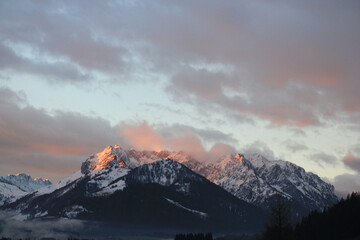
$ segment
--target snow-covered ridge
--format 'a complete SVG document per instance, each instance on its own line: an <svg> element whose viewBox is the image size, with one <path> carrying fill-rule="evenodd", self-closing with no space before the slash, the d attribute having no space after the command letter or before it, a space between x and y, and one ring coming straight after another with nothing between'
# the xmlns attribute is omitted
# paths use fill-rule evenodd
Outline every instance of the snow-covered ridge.
<svg viewBox="0 0 360 240"><path fill-rule="evenodd" d="M203 182L204 178L195 173L183 165L177 162L170 159L166 159L159 161L148 164L145 164L139 167L134 169L127 178L128 181L132 181L143 184L150 183L155 183L159 184L163 186L171 186L178 191L185 193L189 192L190 185L194 181Z"/></svg>
<svg viewBox="0 0 360 240"><path fill-rule="evenodd" d="M19 174L4 176L0 176L0 206L4 204L12 202L21 197L40 188L45 187L51 185L51 182L47 179L38 178L34 178L24 173Z"/></svg>
<svg viewBox="0 0 360 240"><path fill-rule="evenodd" d="M219 185L236 196L244 200L259 206L266 206L275 195L279 194L288 199L294 201L304 209L310 210L317 209L321 209L336 202L337 198L334 193L334 186L323 181L316 175L306 171L302 168L292 163L280 160L274 161L267 160L263 155L252 153L254 154L238 155L240 154L225 156L212 164L208 164L204 170L200 172L211 181ZM239 160L240 155L242 160Z"/></svg>
<svg viewBox="0 0 360 240"><path fill-rule="evenodd" d="M82 173L89 173L98 169L108 169L114 166L131 169L165 159L171 159L182 164L220 186L234 195L241 199L259 206L266 206L275 195L279 194L291 200L298 201L301 206L302 204L304 209L320 209L336 202L337 198L334 194L334 187L323 181L317 176L292 163L280 160L272 161L257 153L245 154L235 154L223 156L217 160L210 163L198 161L182 151L140 151L133 149L125 149L117 145L105 148L103 152L93 155L82 164ZM153 179L151 180L163 185L168 185L173 181L172 175L168 173L174 170L163 165L158 171L169 168L168 172L163 172L162 175L167 177L163 179ZM143 168L144 176L138 178L146 180L150 176L154 175L151 169Z"/></svg>
<svg viewBox="0 0 360 240"><path fill-rule="evenodd" d="M133 149L126 149L117 145L106 147L102 152L92 155L82 164L80 171L62 180L58 184L49 185L48 180L34 179L22 175L7 177L18 179L14 182L23 183L20 188L0 180L0 192L5 193L6 197L0 197L0 203L12 201L23 194L25 188L31 191L32 181L46 186L36 189L35 195L49 194L59 189L70 189L83 179L87 179L86 187L87 195L93 197L110 195L127 187L127 181L135 181L139 183L155 183L165 186L170 186L177 191L187 193L192 180L201 181L205 178L218 185L240 199L258 206L267 207L272 198L278 194L298 204L302 210L307 211L323 208L336 202L337 198L334 194L334 187L320 179L317 175L307 172L302 168L292 163L284 161L271 161L259 154L235 154L222 156L218 160L210 162L201 162L181 151L140 151ZM24 183L27 179L31 179L30 183Z"/></svg>
<svg viewBox="0 0 360 240"><path fill-rule="evenodd" d="M196 210L188 208L184 206L179 203L167 198L165 198L167 201L174 205L178 207L186 210L197 215L202 218L206 218L207 216L207 214L203 212Z"/></svg>
<svg viewBox="0 0 360 240"><path fill-rule="evenodd" d="M19 173L19 174L4 176L0 176L0 182L3 182L12 185L16 186L21 190L27 192L31 192L41 187L48 186L46 185L51 185L51 183L48 179L36 178L32 178L32 177L28 175L23 173Z"/></svg>
<svg viewBox="0 0 360 240"><path fill-rule="evenodd" d="M87 174L95 170L110 168L114 166L126 168L133 169L142 165L146 164L151 163L165 159L174 159L178 162L183 163L188 161L192 159L191 156L181 151L138 151L134 149L125 149L117 145L106 147L102 152L92 155L82 164L81 169L81 173Z"/></svg>

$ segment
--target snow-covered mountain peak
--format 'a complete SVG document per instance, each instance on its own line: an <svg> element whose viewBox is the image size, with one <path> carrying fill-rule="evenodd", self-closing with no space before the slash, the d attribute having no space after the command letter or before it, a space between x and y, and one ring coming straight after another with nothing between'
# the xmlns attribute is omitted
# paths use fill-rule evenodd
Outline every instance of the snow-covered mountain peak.
<svg viewBox="0 0 360 240"><path fill-rule="evenodd" d="M81 172L85 174L86 174L93 170L98 170L102 169L111 168L115 166L124 168L128 168L129 166L128 167L129 160L126 151L118 145L113 145L115 146L107 146L103 151L98 153L91 156L82 164L81 168Z"/></svg>
<svg viewBox="0 0 360 240"><path fill-rule="evenodd" d="M235 153L237 154L233 154L225 155L219 158L217 161L209 163L208 166L213 167L215 167L222 170L230 168L238 167L241 168L241 166L245 166L249 167L251 165L244 155L239 153Z"/></svg>
<svg viewBox="0 0 360 240"><path fill-rule="evenodd" d="M242 163L244 159L244 155L239 153L237 153L236 155L235 153L235 158L241 163Z"/></svg>
<svg viewBox="0 0 360 240"><path fill-rule="evenodd" d="M197 161L195 160L189 155L182 151L169 151L165 150L157 151L153 151L143 150L141 151L131 148L126 149L121 147L118 144L113 146L107 146L103 151L98 153L91 156L82 164L81 171L83 174L87 174L95 170L108 169L113 167L113 166L132 169L138 167L142 165L151 163L165 159L172 159L180 163L190 163L197 164Z"/></svg>

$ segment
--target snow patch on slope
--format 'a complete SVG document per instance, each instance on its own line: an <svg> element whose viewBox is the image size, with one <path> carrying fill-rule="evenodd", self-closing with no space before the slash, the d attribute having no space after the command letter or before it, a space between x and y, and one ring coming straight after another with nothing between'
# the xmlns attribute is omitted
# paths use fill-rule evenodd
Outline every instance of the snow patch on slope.
<svg viewBox="0 0 360 240"><path fill-rule="evenodd" d="M203 212L196 210L188 208L184 206L179 203L167 198L165 198L167 201L176 206L180 208L184 209L201 217L202 218L206 218L207 216L207 214Z"/></svg>
<svg viewBox="0 0 360 240"><path fill-rule="evenodd" d="M115 166L109 169L103 169L96 171L92 172L92 178L87 184L87 194L90 196L107 196L112 194L116 191L122 190L127 186L123 178L131 170L127 168L117 167Z"/></svg>
<svg viewBox="0 0 360 240"><path fill-rule="evenodd" d="M78 171L73 174L59 181L58 183L54 184L44 187L37 189L37 191L35 191L35 195L39 195L48 194L65 186L73 182L78 180L84 176L81 172L82 171Z"/></svg>

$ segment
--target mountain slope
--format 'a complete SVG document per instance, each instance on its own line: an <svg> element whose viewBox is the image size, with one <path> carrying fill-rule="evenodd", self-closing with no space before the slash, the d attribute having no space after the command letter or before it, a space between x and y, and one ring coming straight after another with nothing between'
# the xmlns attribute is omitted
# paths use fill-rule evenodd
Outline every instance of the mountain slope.
<svg viewBox="0 0 360 240"><path fill-rule="evenodd" d="M298 215L304 215L313 210L322 208L332 205L337 202L337 198L334 193L334 187L323 181L316 175L312 173L307 173L304 169L289 162L281 161L270 161L259 154L250 154L246 157L240 154L237 154L229 156L225 156L218 161L208 165L198 172L210 180L232 193L236 196L258 206L265 207L272 201L277 194L279 194L291 201L296 209Z"/></svg>
<svg viewBox="0 0 360 240"><path fill-rule="evenodd" d="M76 173L67 183L47 191L42 189L27 196L7 206L7 209L16 209L28 218L51 217L64 217L115 223L123 226L142 228L152 228L171 229L227 231L256 231L261 228L265 215L261 209L251 205L235 197L220 187L212 183L205 178L195 173L180 163L167 159L147 164L131 169L119 159L108 149L109 161L101 161L102 168L85 161L83 169L84 174Z"/></svg>
<svg viewBox="0 0 360 240"><path fill-rule="evenodd" d="M32 179L29 175L23 174L10 175L6 176L0 176L0 206L14 201L19 198L35 190L45 186L51 185L50 181L46 179Z"/></svg>

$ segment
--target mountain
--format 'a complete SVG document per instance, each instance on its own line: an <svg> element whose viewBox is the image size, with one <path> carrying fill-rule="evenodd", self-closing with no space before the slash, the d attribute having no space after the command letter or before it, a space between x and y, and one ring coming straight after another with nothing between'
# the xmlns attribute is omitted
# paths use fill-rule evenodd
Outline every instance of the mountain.
<svg viewBox="0 0 360 240"><path fill-rule="evenodd" d="M45 186L51 185L51 183L48 179L36 178L34 179L30 176L22 173L20 174L4 176L0 176L0 206L14 201L19 198L35 190Z"/></svg>
<svg viewBox="0 0 360 240"><path fill-rule="evenodd" d="M72 218L107 223L116 224L116 229L123 228L130 229L134 228L169 229L205 230L234 232L239 231L257 231L261 227L265 217L264 210L268 205L278 194L289 200L297 216L302 216L314 209L322 209L333 204L337 201L333 186L324 182L317 176L292 163L284 161L271 161L258 154L236 154L224 156L215 161L207 163L201 162L181 151L138 151L134 149L124 149L117 145L106 147L102 152L92 155L82 163L81 170L57 183L40 188L12 203L1 208L16 210L28 219L47 218Z"/></svg>
<svg viewBox="0 0 360 240"><path fill-rule="evenodd" d="M305 215L311 211L317 209L319 210L332 205L339 201L334 193L334 187L320 179L317 175L306 171L302 168L292 163L280 160L272 162L259 154L246 154L246 156L240 154L226 155L213 162L209 163L200 162L189 155L181 151L138 151L134 149L124 149L117 145L113 146L108 146L102 153L96 154L87 159L82 166L82 171L86 172L92 169L95 169L114 164L121 166L125 165L132 168L163 159L169 158L182 164L216 184L220 186L240 199L266 209L270 202L279 194L289 200L292 204L296 215L300 216Z"/></svg>
<svg viewBox="0 0 360 240"><path fill-rule="evenodd" d="M292 204L296 215L304 215L313 210L318 209L322 209L328 206L335 204L338 200L334 192L334 187L320 179L317 175L306 171L302 168L292 163L280 160L272 162L259 154L248 154L246 157L241 154L233 154L235 155L224 156L217 161L208 165L196 171L241 199L259 206L266 208L278 193L279 194L289 200Z"/></svg>
<svg viewBox="0 0 360 240"><path fill-rule="evenodd" d="M179 229L191 231L203 231L252 232L259 231L265 218L265 212L261 209L239 199L215 184L181 164L170 159L166 159L151 162L148 157L149 163L136 166L137 160L116 146L107 148L102 152L92 156L83 163L81 170L58 183L38 190L8 205L4 209L11 209L19 211L26 218L58 218L62 217L116 224L118 229Z"/></svg>

